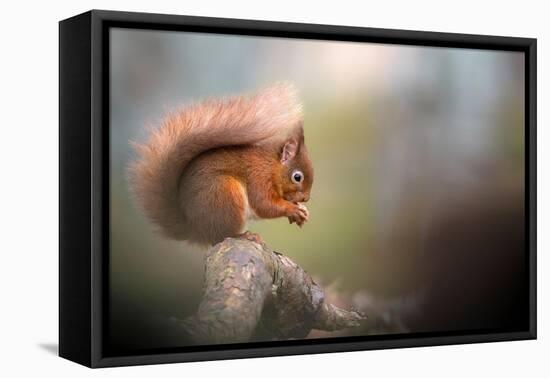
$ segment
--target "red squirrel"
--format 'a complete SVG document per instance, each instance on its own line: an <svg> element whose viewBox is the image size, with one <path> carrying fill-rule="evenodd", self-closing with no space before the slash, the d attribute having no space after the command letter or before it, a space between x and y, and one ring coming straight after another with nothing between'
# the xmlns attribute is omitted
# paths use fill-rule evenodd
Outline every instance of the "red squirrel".
<svg viewBox="0 0 550 378"><path fill-rule="evenodd" d="M136 144L137 159L130 167L131 188L145 214L166 237L202 244L214 244L228 237L252 235L244 232L247 220L284 217L301 227L308 220L309 212L303 203L309 201L313 178L313 167L304 140L302 108L293 87L287 84L278 84L252 95L237 96L223 99L209 99L168 115L144 144Z"/></svg>

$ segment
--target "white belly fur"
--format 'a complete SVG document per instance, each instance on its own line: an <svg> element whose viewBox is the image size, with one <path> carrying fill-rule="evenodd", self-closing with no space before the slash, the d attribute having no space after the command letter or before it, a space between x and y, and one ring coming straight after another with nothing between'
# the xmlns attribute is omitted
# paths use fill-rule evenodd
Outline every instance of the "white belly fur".
<svg viewBox="0 0 550 378"><path fill-rule="evenodd" d="M244 186L241 184L240 186L242 194L244 204L245 208L245 217L246 221L258 220L260 219L249 204L247 192Z"/></svg>

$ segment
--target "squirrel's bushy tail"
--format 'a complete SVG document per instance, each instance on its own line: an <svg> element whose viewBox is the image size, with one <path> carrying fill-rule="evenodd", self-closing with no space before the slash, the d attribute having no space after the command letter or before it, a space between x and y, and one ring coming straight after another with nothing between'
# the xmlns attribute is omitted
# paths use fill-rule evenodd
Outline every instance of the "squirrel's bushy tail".
<svg viewBox="0 0 550 378"><path fill-rule="evenodd" d="M250 96L241 96L222 99L210 99L169 114L163 121L161 127L153 131L145 144L136 144L137 160L129 167L130 187L146 216L168 237L178 239L186 239L186 222L181 209L185 204L179 204L179 182L184 169L194 157L205 151L223 146L283 143L302 122L302 111L293 87L287 84L278 84Z"/></svg>

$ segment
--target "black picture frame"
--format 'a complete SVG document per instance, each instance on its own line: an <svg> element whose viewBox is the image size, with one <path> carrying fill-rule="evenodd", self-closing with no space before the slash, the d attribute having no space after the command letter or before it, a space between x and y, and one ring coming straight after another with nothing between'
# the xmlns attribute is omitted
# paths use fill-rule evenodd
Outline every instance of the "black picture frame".
<svg viewBox="0 0 550 378"><path fill-rule="evenodd" d="M59 23L59 86L60 168L59 283L59 356L90 367L99 367L302 354L468 343L536 339L536 50L536 39L335 26L214 18L92 10ZM214 345L132 355L112 354L103 341L107 313L104 300L108 295L109 213L109 90L108 29L115 26L142 29L173 30L212 33L413 45L515 51L525 53L525 189L526 263L528 267L528 324L518 329L486 332L445 332L404 335L373 336L227 345Z"/></svg>

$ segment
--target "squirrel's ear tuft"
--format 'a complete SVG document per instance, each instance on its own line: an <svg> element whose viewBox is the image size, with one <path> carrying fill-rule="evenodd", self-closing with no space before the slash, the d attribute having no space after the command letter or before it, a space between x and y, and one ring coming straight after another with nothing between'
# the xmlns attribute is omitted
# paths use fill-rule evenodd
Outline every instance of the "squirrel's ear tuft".
<svg viewBox="0 0 550 378"><path fill-rule="evenodd" d="M292 160L296 155L298 151L298 143L296 140L292 139L288 141L287 141L282 148L281 155L281 163L284 164L288 164L288 162Z"/></svg>

